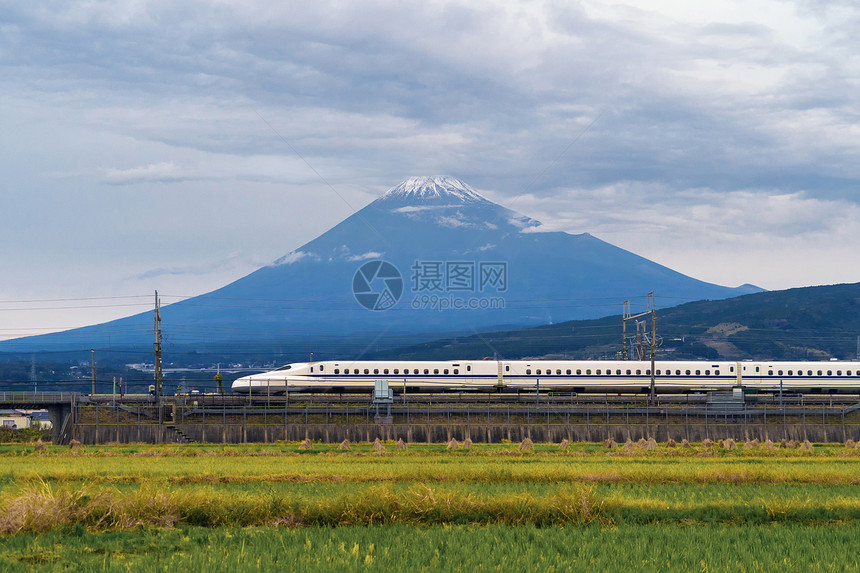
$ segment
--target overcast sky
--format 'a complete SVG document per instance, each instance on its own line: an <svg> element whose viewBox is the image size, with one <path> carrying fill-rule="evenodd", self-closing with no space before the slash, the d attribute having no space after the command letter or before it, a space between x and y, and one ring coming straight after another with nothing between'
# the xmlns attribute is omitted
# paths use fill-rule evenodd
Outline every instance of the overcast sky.
<svg viewBox="0 0 860 573"><path fill-rule="evenodd" d="M165 302L213 290L299 247L411 175L445 174L459 177L493 200L542 221L547 229L588 233L696 278L730 286L751 283L770 289L860 281L860 10L854 2L689 2L683 1L589 2L362 2L36 1L0 0L0 263L0 339L81 325L146 310L155 288L167 295ZM93 301L26 301L79 298Z"/></svg>

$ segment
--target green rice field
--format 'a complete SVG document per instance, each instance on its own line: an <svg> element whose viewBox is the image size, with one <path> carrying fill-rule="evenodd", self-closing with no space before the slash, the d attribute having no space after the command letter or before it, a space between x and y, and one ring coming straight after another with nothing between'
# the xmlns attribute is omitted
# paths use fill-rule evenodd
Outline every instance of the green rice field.
<svg viewBox="0 0 860 573"><path fill-rule="evenodd" d="M303 570L530 571L627 570L768 571L776 570L859 571L856 547L860 532L860 451L840 444L808 445L804 448L753 446L728 449L718 445L679 447L633 445L573 444L565 451L552 444L538 444L523 452L515 444L481 445L450 451L443 445L411 445L400 451L391 442L378 451L365 442L340 451L336 445L315 444L307 451L294 442L263 445L128 445L37 448L21 444L0 446L0 570L170 570L176 567L213 570Z"/></svg>

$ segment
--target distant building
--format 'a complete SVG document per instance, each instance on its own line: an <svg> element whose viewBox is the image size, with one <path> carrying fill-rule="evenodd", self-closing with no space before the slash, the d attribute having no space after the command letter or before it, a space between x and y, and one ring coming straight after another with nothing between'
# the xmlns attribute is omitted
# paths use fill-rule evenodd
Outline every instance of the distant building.
<svg viewBox="0 0 860 573"><path fill-rule="evenodd" d="M0 410L0 427L14 429L26 429L31 427L31 419L29 415L16 410Z"/></svg>

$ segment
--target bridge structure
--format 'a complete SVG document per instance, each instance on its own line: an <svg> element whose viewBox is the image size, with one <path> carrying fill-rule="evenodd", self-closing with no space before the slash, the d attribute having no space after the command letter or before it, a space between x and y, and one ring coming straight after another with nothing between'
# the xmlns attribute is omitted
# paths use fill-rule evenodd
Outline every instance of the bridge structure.
<svg viewBox="0 0 860 573"><path fill-rule="evenodd" d="M528 437L542 441L574 440L585 441L646 437L695 441L708 438L809 439L813 441L860 440L860 395L747 396L733 392L659 396L651 403L646 395L583 395L534 391L508 394L459 393L395 395L382 416L372 394L217 395L213 394L170 395L157 398L148 394L85 394L70 392L0 392L0 408L49 410L53 443L62 444L74 439L87 443L245 442L305 439L360 441L364 438L401 436L408 441L445 441L453 437L487 442Z"/></svg>

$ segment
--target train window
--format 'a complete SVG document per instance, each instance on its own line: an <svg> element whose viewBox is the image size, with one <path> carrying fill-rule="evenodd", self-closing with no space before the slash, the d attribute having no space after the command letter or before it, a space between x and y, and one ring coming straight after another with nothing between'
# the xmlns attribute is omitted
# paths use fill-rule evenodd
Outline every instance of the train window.
<svg viewBox="0 0 860 573"><path fill-rule="evenodd" d="M841 376L841 371L839 370L837 370L836 373L837 376Z"/></svg>
<svg viewBox="0 0 860 573"><path fill-rule="evenodd" d="M387 375L389 373L389 369L384 369L383 372L383 374Z"/></svg>
<svg viewBox="0 0 860 573"><path fill-rule="evenodd" d="M459 372L459 370L455 368L454 370L453 368L453 374L457 375Z"/></svg>
<svg viewBox="0 0 860 573"><path fill-rule="evenodd" d="M602 371L601 369L597 369L596 372L597 375L599 375L603 372Z"/></svg>
<svg viewBox="0 0 860 573"><path fill-rule="evenodd" d="M627 369L626 372L627 375L630 375L632 373L630 369Z"/></svg>
<svg viewBox="0 0 860 573"><path fill-rule="evenodd" d="M648 369L645 371L646 375L649 375L650 377L650 369ZM638 369L637 371L637 375L639 373Z"/></svg>
<svg viewBox="0 0 860 573"><path fill-rule="evenodd" d="M808 376L812 376L813 375L813 371L812 370L808 370L807 373Z"/></svg>
<svg viewBox="0 0 860 573"><path fill-rule="evenodd" d="M541 375L542 371L541 369L537 369L536 372L537 375Z"/></svg>
<svg viewBox="0 0 860 573"><path fill-rule="evenodd" d="M508 365L505 366L505 371L508 372L510 371L510 366Z"/></svg>
<svg viewBox="0 0 860 573"><path fill-rule="evenodd" d="M426 374L424 375L429 374L429 369L424 369L424 374Z"/></svg>
<svg viewBox="0 0 860 573"><path fill-rule="evenodd" d="M617 375L621 375L621 369L617 369L616 372Z"/></svg>
<svg viewBox="0 0 860 573"><path fill-rule="evenodd" d="M696 372L697 377L699 375L701 375L701 371L697 369Z"/></svg>
<svg viewBox="0 0 860 573"><path fill-rule="evenodd" d="M656 375L661 375L661 370L659 369L656 370Z"/></svg>
<svg viewBox="0 0 860 573"><path fill-rule="evenodd" d="M319 369L321 372L324 371L324 365L320 365L319 368Z"/></svg>
<svg viewBox="0 0 860 573"><path fill-rule="evenodd" d="M830 370L828 370L827 373L828 376L831 376L832 375L832 371Z"/></svg>
<svg viewBox="0 0 860 573"><path fill-rule="evenodd" d="M566 372L567 375L571 375L572 373L571 369L567 369Z"/></svg>
<svg viewBox="0 0 860 573"><path fill-rule="evenodd" d="M577 375L581 375L582 373L581 369L577 369L576 372Z"/></svg>
<svg viewBox="0 0 860 573"><path fill-rule="evenodd" d="M340 372L338 368L335 368L334 371L335 374L339 374Z"/></svg>
<svg viewBox="0 0 860 573"><path fill-rule="evenodd" d="M734 366L731 366L730 368L730 372L732 372L733 374L734 370Z"/></svg>
<svg viewBox="0 0 860 573"><path fill-rule="evenodd" d="M561 375L561 369L557 369L556 372L557 375Z"/></svg>
<svg viewBox="0 0 860 573"><path fill-rule="evenodd" d="M393 374L399 374L399 369L393 369Z"/></svg>
<svg viewBox="0 0 860 573"><path fill-rule="evenodd" d="M364 369L364 373L365 375L369 374L369 369Z"/></svg>
<svg viewBox="0 0 860 573"><path fill-rule="evenodd" d="M471 366L469 365L467 365L466 370L468 372L472 371L471 370ZM507 370L510 368L506 366L506 370Z"/></svg>
<svg viewBox="0 0 860 573"><path fill-rule="evenodd" d="M590 375L591 373L591 369L587 369L586 372L587 375Z"/></svg>
<svg viewBox="0 0 860 573"><path fill-rule="evenodd" d="M313 372L314 371L314 367L312 366L311 365L310 372Z"/></svg>
<svg viewBox="0 0 860 573"><path fill-rule="evenodd" d="M777 372L779 376L782 376L783 375L783 371L782 370L778 370Z"/></svg>
<svg viewBox="0 0 860 573"><path fill-rule="evenodd" d="M450 371L446 368L447 369L444 369L443 373L447 375L449 372Z"/></svg>
<svg viewBox="0 0 860 573"><path fill-rule="evenodd" d="M676 375L681 375L681 370L677 369L679 370L676 370Z"/></svg>
<svg viewBox="0 0 860 573"><path fill-rule="evenodd" d="M793 375L793 370L788 370L786 374L790 376Z"/></svg>
<svg viewBox="0 0 860 573"><path fill-rule="evenodd" d="M818 370L817 373L818 376L821 376L822 375L822 371L820 370Z"/></svg>
<svg viewBox="0 0 860 573"><path fill-rule="evenodd" d="M531 369L526 369L526 373L527 375L531 375Z"/></svg>
<svg viewBox="0 0 860 573"><path fill-rule="evenodd" d="M373 371L375 375L379 374L379 370L378 369L374 369L374 371Z"/></svg>
<svg viewBox="0 0 860 573"><path fill-rule="evenodd" d="M772 376L773 374L773 370L768 370L768 376Z"/></svg>
<svg viewBox="0 0 860 573"><path fill-rule="evenodd" d="M434 373L433 371L434 374L439 374L439 370L438 369L434 369Z"/></svg>
<svg viewBox="0 0 860 573"><path fill-rule="evenodd" d="M705 370L705 375L708 376L710 375L710 370L708 369Z"/></svg>
<svg viewBox="0 0 860 573"><path fill-rule="evenodd" d="M354 374L357 374L355 375L359 374L359 369L354 369Z"/></svg>

